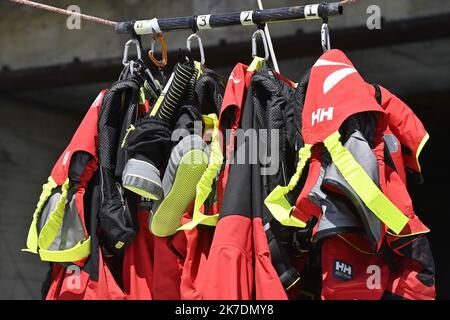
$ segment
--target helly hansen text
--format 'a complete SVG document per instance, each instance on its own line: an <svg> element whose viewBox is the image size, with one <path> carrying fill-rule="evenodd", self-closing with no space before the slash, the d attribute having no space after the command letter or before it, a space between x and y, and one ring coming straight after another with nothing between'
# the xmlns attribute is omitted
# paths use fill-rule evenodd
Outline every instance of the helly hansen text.
<svg viewBox="0 0 450 320"><path fill-rule="evenodd" d="M313 126L317 123L323 122L325 119L326 117L326 120L332 120L333 118L333 112L334 108L333 107L329 107L328 109L323 108L319 108L314 112L312 114L312 126Z"/></svg>
<svg viewBox="0 0 450 320"><path fill-rule="evenodd" d="M334 268L334 274L335 278L342 280L351 280L353 277L352 270L352 266L342 261L336 260L335 259Z"/></svg>

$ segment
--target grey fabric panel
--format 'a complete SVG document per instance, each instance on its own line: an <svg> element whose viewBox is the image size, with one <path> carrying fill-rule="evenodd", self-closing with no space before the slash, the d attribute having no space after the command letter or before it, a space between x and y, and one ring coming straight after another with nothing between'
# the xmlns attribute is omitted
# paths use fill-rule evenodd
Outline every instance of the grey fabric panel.
<svg viewBox="0 0 450 320"><path fill-rule="evenodd" d="M175 179L176 171L181 160L189 151L197 149L202 150L209 156L209 149L206 144L200 136L195 134L193 134L184 137L173 149L166 169L163 177L162 184L163 192L165 197L169 193L172 187L173 183ZM159 200L154 202L152 210L153 212L157 212L156 211L164 199L162 196Z"/></svg>
<svg viewBox="0 0 450 320"><path fill-rule="evenodd" d="M39 224L38 233L40 233L42 229L45 225L49 219L51 214L55 209L61 197L61 193L59 192L55 192L57 193L52 194L49 199L41 214ZM52 251L58 250L61 237L61 233L62 231L60 228L57 235L49 247L48 250L54 250Z"/></svg>
<svg viewBox="0 0 450 320"><path fill-rule="evenodd" d="M158 198L161 198L163 195L163 190L160 185L156 184L151 181L137 177L129 175L123 179L123 181L122 185L125 186L132 186L138 189L143 190L153 195Z"/></svg>
<svg viewBox="0 0 450 320"><path fill-rule="evenodd" d="M353 231L361 230L361 223L348 205L337 197L334 197L323 192L321 186L325 173L324 167L321 167L318 179L311 191L308 198L314 203L321 208L322 214L319 221L315 239L317 241L333 233L346 233L350 230L355 230Z"/></svg>
<svg viewBox="0 0 450 320"><path fill-rule="evenodd" d="M58 190L58 192L53 193L48 200L44 208L43 208L39 218L38 228L38 232L39 234L47 221L48 221L50 213L53 212L56 207L57 203L58 203L61 196L61 194Z"/></svg>
<svg viewBox="0 0 450 320"><path fill-rule="evenodd" d="M388 149L390 153L396 153L399 149L398 143L396 137L392 134L385 134L384 136L384 140Z"/></svg>
<svg viewBox="0 0 450 320"><path fill-rule="evenodd" d="M60 244L59 245L59 250L63 250L68 249L74 247L77 243L85 239L83 226L76 207L75 201L76 187L74 187L69 190L68 199L71 199L66 204L65 212L62 227Z"/></svg>
<svg viewBox="0 0 450 320"><path fill-rule="evenodd" d="M357 211L362 220L364 226L368 235L373 242L378 242L381 236L381 222L365 205L358 195L342 176L336 166L332 163L326 168L326 172L323 181L324 185L329 184L340 189L349 199L354 204ZM355 159L361 166L379 188L379 177L377 160L367 141L359 131L354 131L344 145L352 154Z"/></svg>
<svg viewBox="0 0 450 320"><path fill-rule="evenodd" d="M163 194L163 191L161 187L161 183L159 170L151 164L143 161L134 159L130 159L127 163L124 169L122 178L123 186L132 186L150 193L160 198Z"/></svg>

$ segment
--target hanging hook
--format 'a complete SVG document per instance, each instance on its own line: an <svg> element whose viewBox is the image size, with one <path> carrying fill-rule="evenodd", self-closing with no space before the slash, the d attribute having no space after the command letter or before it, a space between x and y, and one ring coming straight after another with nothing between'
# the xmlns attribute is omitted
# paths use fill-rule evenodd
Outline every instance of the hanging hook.
<svg viewBox="0 0 450 320"><path fill-rule="evenodd" d="M269 52L267 42L264 31L261 29L259 29L255 31L252 36L252 56L253 58L257 56L257 46L256 39L258 34L260 35L263 42L264 49L265 53L264 57L265 61L268 61L269 59Z"/></svg>
<svg viewBox="0 0 450 320"><path fill-rule="evenodd" d="M321 45L324 53L330 50L331 50L330 39L328 24L328 20L327 18L323 18L323 23L321 29Z"/></svg>
<svg viewBox="0 0 450 320"><path fill-rule="evenodd" d="M122 62L124 66L130 66L130 70L133 75L135 71L139 71L140 67L140 64L135 62L134 60L129 60L129 55L128 57L129 52L129 48L132 43L136 46L137 56L137 60L141 60L142 56L141 47L139 41L136 39L129 39L125 45L124 50L123 58Z"/></svg>
<svg viewBox="0 0 450 320"><path fill-rule="evenodd" d="M204 65L205 63L205 57L204 50L201 38L195 33L193 33L187 38L186 47L189 52L191 52L191 43L193 38L195 38L197 39L200 52L200 56L201 60L200 61L201 65Z"/></svg>
<svg viewBox="0 0 450 320"><path fill-rule="evenodd" d="M167 50L166 41L164 35L160 32L157 36L152 39L151 46L151 50L148 51L148 56L152 63L160 69L164 69L167 64L168 59L167 56ZM161 46L161 61L154 57L156 39L159 39Z"/></svg>

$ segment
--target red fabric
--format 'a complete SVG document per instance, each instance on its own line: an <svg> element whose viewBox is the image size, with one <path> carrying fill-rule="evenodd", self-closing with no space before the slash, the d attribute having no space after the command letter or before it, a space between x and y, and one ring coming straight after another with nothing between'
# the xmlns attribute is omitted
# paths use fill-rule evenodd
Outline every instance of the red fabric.
<svg viewBox="0 0 450 320"><path fill-rule="evenodd" d="M401 148L401 144L397 137L393 134L389 126L384 134L387 135L394 139L397 146L398 146L397 150L388 150L390 151L390 155L395 165L395 168L400 178L405 185L407 182L405 164L404 166L403 156Z"/></svg>
<svg viewBox="0 0 450 320"><path fill-rule="evenodd" d="M383 112L383 110L378 104L374 96L368 88L366 83L355 69L351 62L342 51L334 49L326 52L319 59L312 68L305 100L304 108L302 114L302 133L305 143L312 145L322 141L330 135L338 130L343 122L350 116L359 112L372 111L378 111ZM328 116L317 119L318 114L320 117L320 111L329 112ZM345 75L341 73L346 71L351 72Z"/></svg>
<svg viewBox="0 0 450 320"><path fill-rule="evenodd" d="M421 121L409 107L401 100L389 91L386 89L380 86L382 98L382 106L389 119L389 126L392 132L398 139L402 145L407 147L412 151L410 155L403 153L404 164L409 168L417 172L421 172L419 164L417 161L417 154L419 146L427 133Z"/></svg>
<svg viewBox="0 0 450 320"><path fill-rule="evenodd" d="M229 132L228 141L220 141L223 143L222 150L226 145L225 155L225 159L227 162L224 170L219 177L217 187L217 191L219 195L223 195L228 178L228 174L230 162L229 161L234 149L235 131L238 129L243 106L244 104L247 91L253 72L247 72L248 66L238 63L234 68L229 77L225 92L219 117L219 131L223 133L223 130L229 129ZM218 207L221 208L222 197L218 196ZM231 123L229 123L229 119L233 119Z"/></svg>
<svg viewBox="0 0 450 320"><path fill-rule="evenodd" d="M252 250L252 219L247 217L236 215L231 215L220 219L216 227L214 238L210 250L209 255L205 269L206 273L202 289L203 293L203 298L209 300L249 300L253 298L253 282L254 276Z"/></svg>
<svg viewBox="0 0 450 320"><path fill-rule="evenodd" d="M158 300L180 300L180 282L182 269L178 257L172 250L170 246L172 238L165 238L154 236L153 275L153 299Z"/></svg>
<svg viewBox="0 0 450 320"><path fill-rule="evenodd" d="M309 194L316 183L319 177L320 171L322 165L321 160L322 145L315 145L312 149L311 157L309 161L309 170L305 184L299 196L296 201L296 204L292 213L295 217L306 223L311 216L314 215L319 219L321 213L321 209L312 202L309 198Z"/></svg>
<svg viewBox="0 0 450 320"><path fill-rule="evenodd" d="M387 291L392 293L405 299L416 300L434 300L436 296L435 286L426 286L425 284L418 280L417 276L422 269L422 267L420 263L405 256L395 256L394 262L398 271L390 275Z"/></svg>
<svg viewBox="0 0 450 320"><path fill-rule="evenodd" d="M46 297L47 300L122 300L126 299L126 295L119 287L106 264L104 262L102 257L101 250L99 250L99 276L98 281L95 281L90 278L89 274L84 271L80 270L79 276L72 270L64 267L59 264L53 264L52 282Z"/></svg>
<svg viewBox="0 0 450 320"><path fill-rule="evenodd" d="M286 300L287 296L279 277L273 266L266 236L261 218L253 218L253 248L254 262L255 300Z"/></svg>
<svg viewBox="0 0 450 320"><path fill-rule="evenodd" d="M354 245L352 246L337 236L327 238L323 241L322 248L322 299L327 300L380 300L386 289L388 282L390 273L388 267L381 256L377 255L367 254L355 249L355 247L366 252L370 252L370 241L358 235L342 235L348 241ZM376 273L370 268L377 268L378 271L376 279L372 276ZM338 275L343 270L344 276ZM375 286L376 282L380 285Z"/></svg>
<svg viewBox="0 0 450 320"><path fill-rule="evenodd" d="M153 254L154 250L153 235L149 232L148 221L149 210L139 210L138 215L139 229L134 240L126 251L124 256L123 267L123 287L128 299L131 300L150 300L154 297L152 293L153 287Z"/></svg>
<svg viewBox="0 0 450 320"><path fill-rule="evenodd" d="M207 266L207 260L214 233L214 228L206 226L198 226L191 230L185 230L184 232L187 244L186 247L186 253L181 277L180 292L180 298L183 300L199 300L203 299L202 289L201 285L205 282L204 277L210 272ZM183 224L190 222L192 220L189 214L185 213L182 219Z"/></svg>

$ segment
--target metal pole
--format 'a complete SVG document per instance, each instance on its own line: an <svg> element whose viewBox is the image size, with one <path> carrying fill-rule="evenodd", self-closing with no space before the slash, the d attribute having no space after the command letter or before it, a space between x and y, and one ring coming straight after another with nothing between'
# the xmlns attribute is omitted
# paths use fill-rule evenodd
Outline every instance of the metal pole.
<svg viewBox="0 0 450 320"><path fill-rule="evenodd" d="M210 14L168 18L133 21L118 22L116 28L116 33L128 33L141 35L150 34L154 34L178 30L204 30L235 25L249 26L267 23L276 23L286 21L298 20L321 19L342 14L343 10L342 4L338 2L326 3L301 6L287 7L268 9L251 10L239 12L232 12L216 14Z"/></svg>

